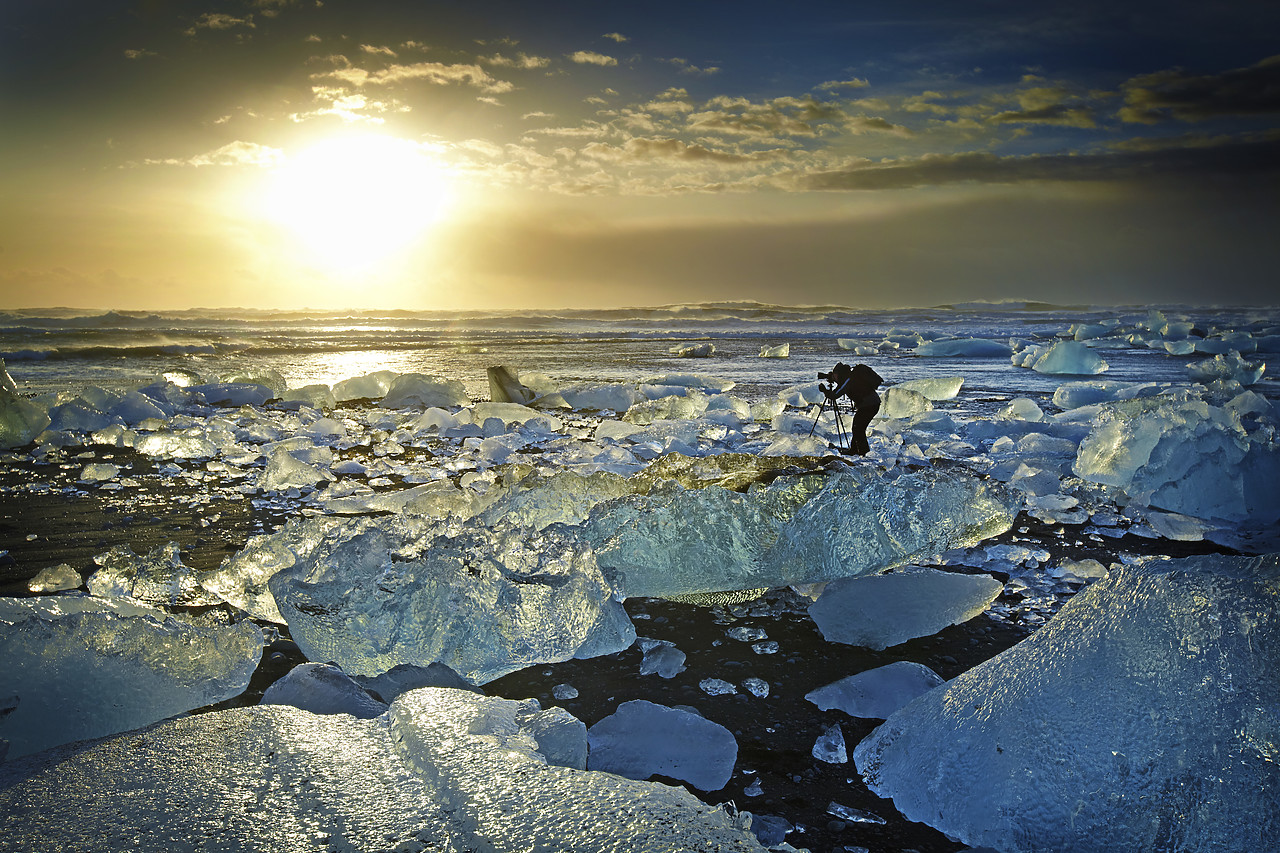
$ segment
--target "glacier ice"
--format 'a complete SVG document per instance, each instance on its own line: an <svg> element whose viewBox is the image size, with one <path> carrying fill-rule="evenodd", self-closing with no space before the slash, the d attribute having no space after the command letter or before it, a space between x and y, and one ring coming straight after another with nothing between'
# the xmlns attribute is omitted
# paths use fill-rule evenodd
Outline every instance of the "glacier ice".
<svg viewBox="0 0 1280 853"><path fill-rule="evenodd" d="M116 733L238 695L245 689L262 653L262 633L253 623L222 624L211 618L184 619L132 602L77 595L0 600L0 696L18 695L17 709L0 718L0 737L10 741L10 758L73 741Z"/></svg>
<svg viewBox="0 0 1280 853"><path fill-rule="evenodd" d="M1280 554L1261 557L1204 556L1122 565L1068 601L1048 624L1008 651L966 672L891 716L855 749L856 766L874 792L891 798L907 819L923 821L968 844L1014 853L1045 850L1102 851L1250 851L1280 849L1280 779L1275 764L1280 744Z"/></svg>
<svg viewBox="0 0 1280 853"><path fill-rule="evenodd" d="M461 381L439 376L414 373L397 375L389 384L386 392L379 404L385 408L442 408L466 406L472 404Z"/></svg>
<svg viewBox="0 0 1280 853"><path fill-rule="evenodd" d="M842 764L847 763L848 759L846 744L841 726L837 723L827 728L814 743L811 752L814 758L825 763L834 764Z"/></svg>
<svg viewBox="0 0 1280 853"><path fill-rule="evenodd" d="M1081 442L1073 468L1075 474L1086 481L1122 488L1131 500L1139 504L1191 516L1259 527L1273 524L1280 519L1280 492L1274 486L1280 479L1280 450L1266 433L1250 434L1234 413L1206 402L1154 397L1103 405L1093 416L1093 428Z"/></svg>
<svg viewBox="0 0 1280 853"><path fill-rule="evenodd" d="M689 490L669 486L603 503L594 510L584 532L596 550L597 559L623 595L650 597L786 586L877 572L1009 530L1022 499L1019 493L959 470L930 470L901 474L892 480L855 470L819 475L788 475L738 491L715 486Z"/></svg>
<svg viewBox="0 0 1280 853"><path fill-rule="evenodd" d="M193 840L212 839L226 849L287 853L305 849L478 851L553 850L575 853L624 850L677 853L688 850L764 851L748 828L751 818L703 804L684 789L577 769L574 763L586 750L581 724L560 710L541 711L533 699L520 702L428 687L402 696L378 720L314 714L285 706L255 706L175 719L138 732L0 766L0 834L15 848L44 849L53 838L65 849L98 849L106 843L148 852L191 848Z"/></svg>
<svg viewBox="0 0 1280 853"><path fill-rule="evenodd" d="M472 683L480 684L532 664L595 656L625 649L635 640L634 628L599 570L591 550L558 527L536 532L511 527L493 531L472 527L447 536L429 524L416 526L400 518L384 526L358 519L334 531L332 540L271 577L267 584L293 638L309 659L334 662L351 675L376 675L404 663L422 665L439 660Z"/></svg>
<svg viewBox="0 0 1280 853"><path fill-rule="evenodd" d="M118 546L94 559L99 567L88 579L87 585L90 593L101 598L124 597L151 604L166 606L201 607L220 603L220 599L203 589L194 571L182 562L178 542L170 542L154 549L144 556L138 556L127 546Z"/></svg>
<svg viewBox="0 0 1280 853"><path fill-rule="evenodd" d="M846 578L828 583L820 598L809 607L809 613L826 640L880 650L917 637L929 636L953 624L964 622L985 611L1004 589L1001 582L987 575L965 575L925 569L873 576Z"/></svg>
<svg viewBox="0 0 1280 853"><path fill-rule="evenodd" d="M494 402L505 403L528 404L536 397L536 393L519 381L517 368L505 366L493 366L486 369L490 390L490 399Z"/></svg>
<svg viewBox="0 0 1280 853"><path fill-rule="evenodd" d="M1013 350L1008 344L993 340L974 338L955 338L924 342L914 349L915 355L929 357L1009 357Z"/></svg>
<svg viewBox="0 0 1280 853"><path fill-rule="evenodd" d="M27 583L27 590L34 593L49 593L77 589L85 582L78 571L64 562L56 566L46 567Z"/></svg>
<svg viewBox="0 0 1280 853"><path fill-rule="evenodd" d="M759 357L764 358L773 358L782 359L789 358L790 354L790 343L784 343L778 345L761 347Z"/></svg>
<svg viewBox="0 0 1280 853"><path fill-rule="evenodd" d="M900 661L847 677L809 692L805 698L825 711L836 708L853 717L885 719L918 696L945 682L940 676L924 665L908 661Z"/></svg>
<svg viewBox="0 0 1280 853"><path fill-rule="evenodd" d="M899 386L894 386L885 390L882 394L882 406L876 417L887 418L908 418L932 410L933 406L929 398L920 392Z"/></svg>
<svg viewBox="0 0 1280 853"><path fill-rule="evenodd" d="M685 670L686 655L673 644L668 642L649 640L641 638L639 642L642 648L643 656L639 671L641 675L657 674L666 679L672 678L676 675Z"/></svg>
<svg viewBox="0 0 1280 853"><path fill-rule="evenodd" d="M702 791L720 790L730 780L737 757L737 741L729 730L690 711L669 707L642 700L621 703L613 714L601 720L587 730L589 747L588 768L613 773L632 779L644 780L656 774L688 782Z"/></svg>
<svg viewBox="0 0 1280 853"><path fill-rule="evenodd" d="M36 403L19 396L7 387L0 387L0 449L21 447L31 443L50 423L50 417L46 408ZM12 384L11 378L7 384Z"/></svg>
<svg viewBox="0 0 1280 853"><path fill-rule="evenodd" d="M364 719L376 718L386 711L387 705L376 700L339 668L331 664L304 663L292 668L286 675L272 683L263 694L260 705L288 705L318 714L347 714Z"/></svg>
<svg viewBox="0 0 1280 853"><path fill-rule="evenodd" d="M1075 340L1060 340L1049 346L1032 345L1012 356L1013 363L1017 366L1029 368L1039 373L1059 375L1093 375L1105 372L1109 369L1109 365L1087 345Z"/></svg>
<svg viewBox="0 0 1280 853"><path fill-rule="evenodd" d="M1264 362L1246 362L1238 352L1232 351L1225 354L1216 355L1209 359L1186 365L1192 379L1202 382L1209 382L1224 378L1233 380L1243 385L1253 385L1259 381L1267 369Z"/></svg>
<svg viewBox="0 0 1280 853"><path fill-rule="evenodd" d="M904 381L896 384L891 387L914 391L921 394L931 401L940 401L954 399L958 394L964 382L964 376L946 376L944 377L929 377Z"/></svg>

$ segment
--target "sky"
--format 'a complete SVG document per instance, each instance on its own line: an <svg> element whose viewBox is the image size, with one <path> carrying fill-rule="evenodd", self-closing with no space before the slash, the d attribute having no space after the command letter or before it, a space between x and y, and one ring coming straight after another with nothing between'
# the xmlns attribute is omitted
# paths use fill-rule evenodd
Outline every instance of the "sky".
<svg viewBox="0 0 1280 853"><path fill-rule="evenodd" d="M1273 2L879 2L439 2L435 0L40 1L7 7L0 24L0 300L5 308L67 307L169 311L202 307L369 309L592 308L721 301L884 308L1000 300L1103 304L1280 304L1280 5Z"/></svg>

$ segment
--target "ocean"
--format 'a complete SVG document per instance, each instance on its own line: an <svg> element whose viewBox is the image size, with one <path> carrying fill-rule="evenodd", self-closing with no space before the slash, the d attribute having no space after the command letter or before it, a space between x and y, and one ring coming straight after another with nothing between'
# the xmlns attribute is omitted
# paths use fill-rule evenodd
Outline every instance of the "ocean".
<svg viewBox="0 0 1280 853"><path fill-rule="evenodd" d="M1120 331L1186 321L1199 333L1236 329L1264 338L1280 329L1280 309L1170 306L1153 315L1154 308L989 304L878 311L833 307L790 307L745 303L541 312L333 312L189 311L172 313L44 311L0 311L0 356L25 393L74 392L91 385L118 391L150 382L166 373L183 372L194 382L268 370L278 372L291 387L329 383L382 370L440 376L461 381L474 400L488 398L487 367L499 364L545 375L560 383L630 381L673 372L697 371L735 382L733 394L754 400L812 379L839 360L871 362L889 384L937 375L964 375L965 381L957 406L1021 396L1044 400L1061 384L1062 377L1013 367L1008 356L921 357L909 344L885 345L886 338L979 338L1019 346L1050 343L1079 326L1113 325ZM1099 378L1124 382L1186 382L1188 363L1205 355L1177 356L1114 336L1090 340L1109 367ZM715 347L709 358L681 358L671 350L708 343ZM875 354L861 356L841 347L841 341L876 345ZM761 349L788 343L789 358L760 358ZM1274 398L1276 382L1266 375L1257 391Z"/></svg>

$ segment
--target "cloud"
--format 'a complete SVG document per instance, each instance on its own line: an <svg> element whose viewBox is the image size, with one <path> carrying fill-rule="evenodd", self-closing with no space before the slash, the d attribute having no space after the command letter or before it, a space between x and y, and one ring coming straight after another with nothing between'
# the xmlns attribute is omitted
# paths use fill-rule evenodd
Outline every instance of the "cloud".
<svg viewBox="0 0 1280 853"><path fill-rule="evenodd" d="M153 57L158 55L156 52L143 49L127 49L123 51L123 55L130 60L136 60L148 57Z"/></svg>
<svg viewBox="0 0 1280 853"><path fill-rule="evenodd" d="M682 73L706 75L713 75L720 72L721 68L717 66L698 67L692 64L687 60L679 57L662 60L676 66Z"/></svg>
<svg viewBox="0 0 1280 853"><path fill-rule="evenodd" d="M185 159L145 160L146 165L165 165L194 167L217 166L240 166L269 167L277 165L284 160L284 151L255 143L240 141L234 141L214 150Z"/></svg>
<svg viewBox="0 0 1280 853"><path fill-rule="evenodd" d="M1017 92L1015 96L1020 109L1001 111L989 117L988 121L995 123L1042 124L1094 129L1097 125L1092 110L1080 104L1081 99L1064 88L1056 86L1034 86ZM1030 82L1039 78L1023 78Z"/></svg>
<svg viewBox="0 0 1280 853"><path fill-rule="evenodd" d="M589 64L601 66L615 66L619 63L616 58L591 51L576 51L568 56L572 61L579 64Z"/></svg>
<svg viewBox="0 0 1280 853"><path fill-rule="evenodd" d="M397 58L398 54L391 48L384 46L375 46L367 44L361 44L360 49L363 53L371 55L379 55L393 58Z"/></svg>
<svg viewBox="0 0 1280 853"><path fill-rule="evenodd" d="M843 89L847 89L864 88L870 85L868 80L855 78L850 80L840 81L828 81L820 84L817 89L827 91L835 91Z"/></svg>
<svg viewBox="0 0 1280 853"><path fill-rule="evenodd" d="M422 80L438 85L462 84L477 88L487 94L501 94L512 91L515 87L509 82L495 79L479 66L468 64L449 65L436 62L426 62L410 64L393 64L382 70L370 71L351 65L344 56L332 57L341 67L311 75L316 79L334 79L356 87L371 85L389 85L411 81Z"/></svg>
<svg viewBox="0 0 1280 853"><path fill-rule="evenodd" d="M1172 119L1187 122L1195 122L1226 116L1255 116L1280 114L1280 54L1267 58L1252 66L1230 70L1219 74L1198 76L1189 75L1177 68L1134 77L1122 85L1124 104L1119 113L1121 120L1132 123L1155 124Z"/></svg>
<svg viewBox="0 0 1280 853"><path fill-rule="evenodd" d="M605 38L610 39L620 44L630 41L628 37L618 32L613 32L611 33L607 33L602 36Z"/></svg>
<svg viewBox="0 0 1280 853"><path fill-rule="evenodd" d="M837 169L791 174L778 182L786 189L832 191L901 189L964 183L991 184L1013 184L1046 182L1152 181L1188 183L1234 177L1257 181L1280 178L1280 137L1268 136L1257 139L1231 139L1215 144L1202 138L1197 145L1174 145L1166 147L1135 147L1093 154L1061 154L1000 157L983 151L886 161L857 160Z"/></svg>
<svg viewBox="0 0 1280 853"><path fill-rule="evenodd" d="M692 132L725 134L753 137L817 137L824 127L831 127L847 118L846 114L836 105L809 98L778 98L766 103L753 103L745 99L717 97L707 103L708 109L690 114L688 118L688 127Z"/></svg>
<svg viewBox="0 0 1280 853"><path fill-rule="evenodd" d="M539 69L548 67L551 63L550 58L529 55L523 52L518 52L515 57L511 58L501 54L496 54L490 57L481 57L479 61L493 66L523 69Z"/></svg>
<svg viewBox="0 0 1280 853"><path fill-rule="evenodd" d="M733 165L758 162L778 157L778 152L755 152L744 154L714 149L698 144L690 144L674 138L632 138L619 147L595 142L583 148L583 154L597 160L617 162L622 161L670 161L708 163L722 165Z"/></svg>
<svg viewBox="0 0 1280 853"><path fill-rule="evenodd" d="M256 26L253 21L252 17L240 18L222 13L206 13L197 18L191 27L183 32L189 36L194 36L198 30L206 29L213 30L229 30L241 27L252 29Z"/></svg>

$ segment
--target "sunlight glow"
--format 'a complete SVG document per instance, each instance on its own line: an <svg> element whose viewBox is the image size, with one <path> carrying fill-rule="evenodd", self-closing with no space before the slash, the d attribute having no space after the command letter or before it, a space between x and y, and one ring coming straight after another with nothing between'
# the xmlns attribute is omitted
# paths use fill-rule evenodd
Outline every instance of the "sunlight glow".
<svg viewBox="0 0 1280 853"><path fill-rule="evenodd" d="M269 218L287 229L312 264L334 271L363 270L378 264L415 242L443 217L450 189L445 172L431 154L413 142L385 136L355 136L324 141L291 158L276 171L267 191L266 212Z"/></svg>

